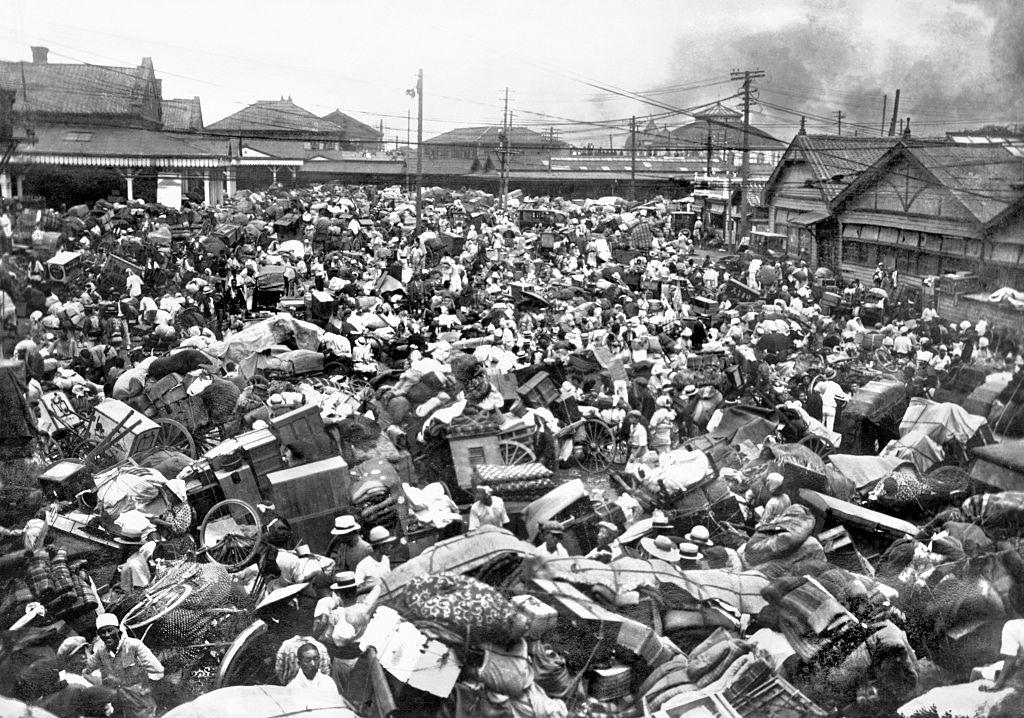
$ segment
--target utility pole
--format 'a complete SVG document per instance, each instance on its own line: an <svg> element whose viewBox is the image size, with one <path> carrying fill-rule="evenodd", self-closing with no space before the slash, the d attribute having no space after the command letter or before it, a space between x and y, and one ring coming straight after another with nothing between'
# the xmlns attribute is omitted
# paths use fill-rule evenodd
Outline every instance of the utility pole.
<svg viewBox="0 0 1024 718"><path fill-rule="evenodd" d="M499 206L502 211L507 210L507 171L508 149L509 117L508 102L509 92L506 86L504 97L504 107L503 114L502 129L499 135L499 155L500 165L499 188Z"/></svg>
<svg viewBox="0 0 1024 718"><path fill-rule="evenodd" d="M418 72L418 77L416 91L418 101L417 138L417 155L416 200L416 234L417 238L421 232L422 218L422 192L423 176L422 169L423 147L423 72L421 68Z"/></svg>
<svg viewBox="0 0 1024 718"><path fill-rule="evenodd" d="M845 115L841 110L835 112L837 120L838 130L838 136L842 136L842 120Z"/></svg>
<svg viewBox="0 0 1024 718"><path fill-rule="evenodd" d="M712 155L713 149L710 128L706 140L706 176L711 177L712 161Z"/></svg>
<svg viewBox="0 0 1024 718"><path fill-rule="evenodd" d="M898 116L900 97L900 89L897 89L895 93L893 112L889 129L889 136L891 137L895 135L897 118Z"/></svg>
<svg viewBox="0 0 1024 718"><path fill-rule="evenodd" d="M880 136L884 136L885 132L885 125L887 114L887 103L888 97L886 93L883 97L883 102L882 117L880 131Z"/></svg>
<svg viewBox="0 0 1024 718"><path fill-rule="evenodd" d="M409 170L409 164L408 151L411 147L411 109L407 109L407 128L405 162L406 175L405 179L406 191L411 193L411 182Z"/></svg>
<svg viewBox="0 0 1024 718"><path fill-rule="evenodd" d="M741 195L739 229L739 238L747 236L748 232L748 219L747 215L748 205L749 163L749 118L751 87L752 80L764 77L766 72L759 70L745 70L731 72L731 79L735 80L742 79L744 104L743 119L743 140L741 174ZM727 208L731 205L731 195L726 204ZM728 223L728 210L725 218Z"/></svg>
<svg viewBox="0 0 1024 718"><path fill-rule="evenodd" d="M635 201L636 197L636 187L635 183L636 163L636 119L635 115L631 117L630 125L631 141L631 160L630 199Z"/></svg>

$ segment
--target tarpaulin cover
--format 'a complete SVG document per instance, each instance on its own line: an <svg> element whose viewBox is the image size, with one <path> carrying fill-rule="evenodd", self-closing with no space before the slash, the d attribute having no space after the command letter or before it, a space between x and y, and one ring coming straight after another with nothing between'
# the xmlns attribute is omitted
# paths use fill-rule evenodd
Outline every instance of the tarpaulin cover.
<svg viewBox="0 0 1024 718"><path fill-rule="evenodd" d="M964 400L962 405L968 413L980 416L987 416L994 402L1010 383L1011 375L1007 372L998 372L988 376L985 382L973 389Z"/></svg>
<svg viewBox="0 0 1024 718"><path fill-rule="evenodd" d="M906 398L906 387L902 382L890 381L871 381L861 387L843 410L844 423L847 418L851 419L858 418L876 422L880 421L884 416L895 408Z"/></svg>
<svg viewBox="0 0 1024 718"><path fill-rule="evenodd" d="M527 536L531 541L536 537L540 524L544 523L566 508L587 495L586 489L581 479L574 479L559 486L532 502L524 508L522 514L527 532Z"/></svg>
<svg viewBox="0 0 1024 718"><path fill-rule="evenodd" d="M723 416L715 430L709 436L716 441L725 441L735 446L748 439L755 444L759 444L768 436L774 433L778 424L777 418L774 410L763 409L747 406L729 406L723 412Z"/></svg>
<svg viewBox="0 0 1024 718"><path fill-rule="evenodd" d="M483 526L463 535L442 541L428 548L422 553L394 569L383 581L383 599L400 593L411 580L424 575L443 572L464 573L484 565L502 554L513 553L525 556L538 555L538 548L517 538L509 531L491 526Z"/></svg>
<svg viewBox="0 0 1024 718"><path fill-rule="evenodd" d="M905 463L905 459L895 456L881 456L834 454L828 458L834 467L845 477L852 480L858 490L869 486L882 479L898 466Z"/></svg>
<svg viewBox="0 0 1024 718"><path fill-rule="evenodd" d="M97 494L99 505L104 513L115 517L126 511L143 506L159 496L159 487L166 483L166 479L158 470L141 467L115 468L97 477Z"/></svg>
<svg viewBox="0 0 1024 718"><path fill-rule="evenodd" d="M298 691L286 686L259 685L255 686L238 686L218 689L203 695L188 703L178 706L165 714L165 718L206 718L214 715L220 718L278 718L282 716L304 714L330 716L334 718L356 718L357 714L350 709L342 695L331 696L323 692Z"/></svg>
<svg viewBox="0 0 1024 718"><path fill-rule="evenodd" d="M904 435L898 440L894 440L884 447L879 458L887 458L902 459L913 464L919 473L925 473L934 465L942 461L944 457L944 452L941 446L919 428L915 428Z"/></svg>
<svg viewBox="0 0 1024 718"><path fill-rule="evenodd" d="M283 344L293 338L298 349L317 351L325 331L314 324L298 320L286 313L281 313L256 323L233 335L225 341L215 343L209 348L209 353L223 361L233 361L237 363L254 352L259 352L278 344Z"/></svg>
<svg viewBox="0 0 1024 718"><path fill-rule="evenodd" d="M972 415L960 406L950 403L938 403L920 397L911 399L899 428L902 437L914 429L923 432L941 446L953 438L962 444L967 443L981 428L987 425L987 420L983 417Z"/></svg>

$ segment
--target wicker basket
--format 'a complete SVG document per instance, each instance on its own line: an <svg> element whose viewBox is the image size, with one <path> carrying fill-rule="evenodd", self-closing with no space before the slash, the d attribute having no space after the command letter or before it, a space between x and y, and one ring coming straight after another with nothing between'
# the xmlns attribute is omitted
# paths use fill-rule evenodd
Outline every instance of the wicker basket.
<svg viewBox="0 0 1024 718"><path fill-rule="evenodd" d="M631 692L632 676L632 671L630 667L622 665L616 665L609 668L594 670L592 679L589 685L589 695L601 701L609 701L627 695Z"/></svg>

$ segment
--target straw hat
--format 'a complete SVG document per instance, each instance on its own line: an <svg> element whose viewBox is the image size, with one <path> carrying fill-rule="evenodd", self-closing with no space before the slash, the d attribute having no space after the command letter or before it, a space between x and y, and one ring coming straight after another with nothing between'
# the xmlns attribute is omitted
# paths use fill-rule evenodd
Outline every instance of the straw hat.
<svg viewBox="0 0 1024 718"><path fill-rule="evenodd" d="M559 522L552 521L548 522L545 522L542 527L542 532L549 533L560 536L564 534L563 526Z"/></svg>
<svg viewBox="0 0 1024 718"><path fill-rule="evenodd" d="M388 529L382 526L377 526L372 528L369 534L369 542L374 546L387 544L393 542L395 539L388 530Z"/></svg>
<svg viewBox="0 0 1024 718"><path fill-rule="evenodd" d="M334 573L333 582L330 586L331 590L339 591L344 590L354 590L358 588L359 584L354 571L343 571Z"/></svg>
<svg viewBox="0 0 1024 718"><path fill-rule="evenodd" d="M700 525L696 525L684 537L686 541L690 543L707 547L713 546L714 544L710 539L709 530L705 527Z"/></svg>
<svg viewBox="0 0 1024 718"><path fill-rule="evenodd" d="M361 525L357 523L352 515L342 515L335 518L334 523L334 527L331 531L331 535L346 535L358 531Z"/></svg>
<svg viewBox="0 0 1024 718"><path fill-rule="evenodd" d="M695 561L699 561L703 559L703 555L695 544L690 542L684 542L679 545L678 554L680 560Z"/></svg>
<svg viewBox="0 0 1024 718"><path fill-rule="evenodd" d="M680 552L670 537L666 536L659 536L654 538L643 538L640 542L642 548L653 557L673 563L680 561Z"/></svg>

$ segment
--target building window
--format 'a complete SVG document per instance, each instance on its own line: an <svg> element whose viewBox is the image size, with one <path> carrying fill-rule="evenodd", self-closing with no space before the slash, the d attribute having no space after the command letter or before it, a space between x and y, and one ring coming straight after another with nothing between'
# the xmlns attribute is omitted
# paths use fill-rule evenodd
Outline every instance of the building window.
<svg viewBox="0 0 1024 718"><path fill-rule="evenodd" d="M90 142L92 137L92 132L81 132L74 131L65 133L63 140L69 142Z"/></svg>
<svg viewBox="0 0 1024 718"><path fill-rule="evenodd" d="M311 141L304 141L303 146L305 150L310 150L314 149L313 144Z"/></svg>

